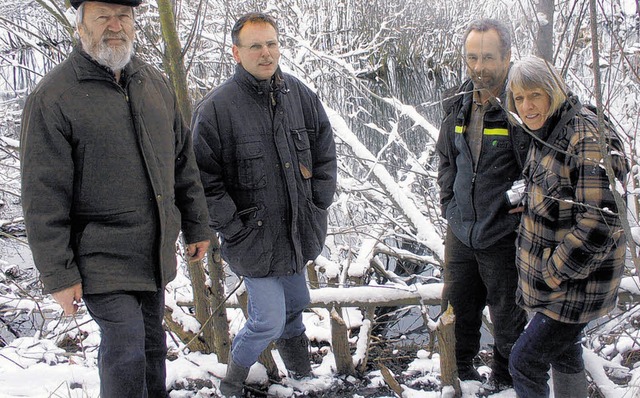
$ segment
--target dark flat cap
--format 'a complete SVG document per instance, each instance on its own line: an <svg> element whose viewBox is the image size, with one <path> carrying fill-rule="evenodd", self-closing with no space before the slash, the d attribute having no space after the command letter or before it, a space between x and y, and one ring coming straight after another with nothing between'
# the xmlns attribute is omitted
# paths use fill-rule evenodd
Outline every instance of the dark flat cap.
<svg viewBox="0 0 640 398"><path fill-rule="evenodd" d="M88 1L100 1L105 3L116 4L124 5L134 7L138 6L143 1L141 0L71 0L71 4L76 10L83 2Z"/></svg>

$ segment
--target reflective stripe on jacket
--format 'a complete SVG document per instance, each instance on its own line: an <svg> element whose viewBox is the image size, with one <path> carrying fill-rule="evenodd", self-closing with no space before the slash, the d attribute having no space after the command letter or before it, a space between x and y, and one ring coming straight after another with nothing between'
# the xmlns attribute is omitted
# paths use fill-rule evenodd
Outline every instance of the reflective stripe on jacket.
<svg viewBox="0 0 640 398"><path fill-rule="evenodd" d="M440 187L442 212L456 237L469 247L480 249L486 248L508 234L516 230L519 220L519 215L508 213L509 208L504 197L505 193L521 175L521 166L528 150L529 138L521 129L509 125L505 112L497 103L493 103L484 116L482 145L476 171L470 148L464 136L473 100L473 83L469 80L458 89L454 97L444 100L445 117L441 125L439 138L436 146L439 157L438 183ZM504 105L504 93L500 100ZM454 94L450 91L445 97Z"/></svg>

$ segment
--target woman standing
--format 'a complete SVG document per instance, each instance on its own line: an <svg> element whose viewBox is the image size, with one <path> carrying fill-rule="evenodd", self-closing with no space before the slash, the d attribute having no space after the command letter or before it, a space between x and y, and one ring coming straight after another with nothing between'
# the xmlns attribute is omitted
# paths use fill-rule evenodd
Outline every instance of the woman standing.
<svg viewBox="0 0 640 398"><path fill-rule="evenodd" d="M511 69L508 82L508 106L511 112L515 112L534 137L523 172L526 185L526 198L517 243L517 262L519 277L517 299L519 304L532 312L532 319L511 352L510 368L517 396L525 398L549 397L548 372L552 367L555 397L586 398L587 390L580 336L587 323L606 314L614 308L617 292L624 266L625 238L600 149L597 116L581 105L577 98L567 91L563 80L553 68L540 58L530 57L515 63ZM605 128L604 132L616 178L623 182L627 171L621 143L613 130Z"/></svg>

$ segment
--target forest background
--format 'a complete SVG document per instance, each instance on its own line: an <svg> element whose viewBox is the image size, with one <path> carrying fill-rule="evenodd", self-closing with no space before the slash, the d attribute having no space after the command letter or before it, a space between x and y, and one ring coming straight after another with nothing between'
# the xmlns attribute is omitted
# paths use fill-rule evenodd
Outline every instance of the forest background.
<svg viewBox="0 0 640 398"><path fill-rule="evenodd" d="M513 33L513 60L531 54L541 55L560 70L573 91L607 115L625 139L625 149L633 170L622 193L626 199L629 240L628 265L619 308L612 316L590 326L584 344L605 361L601 383L592 374L594 396L631 396L640 390L634 370L640 359L638 296L638 213L640 93L640 0L369 0L161 0L144 2L137 10L137 55L165 71L175 85L187 121L195 102L232 75L235 63L231 55L230 29L238 15L256 10L270 13L279 20L282 48L281 66L317 91L330 116L338 146L340 180L336 200L330 211L330 229L325 252L310 269L318 318L346 324L346 354L353 362L342 369L336 356L333 373L362 375L377 367L370 358L388 345L413 350L435 351L430 333L439 311L437 306L445 224L439 212L435 147L441 115L441 93L466 79L460 39L469 21L486 16L507 22ZM13 347L25 336L81 347L88 331L54 322L59 313L48 297L42 297L29 255L21 217L18 150L21 111L26 97L45 73L64 59L73 47L74 11L62 0L0 0L0 269L0 347ZM243 298L226 297L236 285L233 279L224 281L223 265L215 251L206 263L193 266L181 265L185 278L169 289L172 299L166 320L182 351L217 353L221 363L226 363L229 329L241 322L242 312L234 309ZM318 347L333 340L317 338Z"/></svg>

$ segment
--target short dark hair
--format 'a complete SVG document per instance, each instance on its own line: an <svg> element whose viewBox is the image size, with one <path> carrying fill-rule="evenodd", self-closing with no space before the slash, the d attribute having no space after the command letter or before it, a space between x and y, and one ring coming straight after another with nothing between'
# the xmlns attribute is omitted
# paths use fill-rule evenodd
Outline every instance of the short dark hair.
<svg viewBox="0 0 640 398"><path fill-rule="evenodd" d="M231 30L232 42L235 45L239 45L239 33L246 23L267 23L271 25L279 36L278 27L276 20L268 14L255 12L253 13L248 13L241 16L236 22Z"/></svg>
<svg viewBox="0 0 640 398"><path fill-rule="evenodd" d="M503 60L511 49L511 36L509 30L505 24L500 21L493 19L479 19L471 22L468 26L463 36L462 42L464 47L469 34L473 31L485 32L494 29L497 33L501 43L500 52Z"/></svg>

